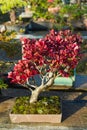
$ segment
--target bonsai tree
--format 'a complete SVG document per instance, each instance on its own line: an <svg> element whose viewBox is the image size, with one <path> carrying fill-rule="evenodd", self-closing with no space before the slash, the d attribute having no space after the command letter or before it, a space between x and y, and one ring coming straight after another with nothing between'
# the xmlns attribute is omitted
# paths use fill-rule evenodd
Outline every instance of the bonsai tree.
<svg viewBox="0 0 87 130"><path fill-rule="evenodd" d="M31 91L30 103L34 103L37 101L38 97L39 94L43 91L47 89L51 86L52 86L56 77L61 76L69 76L71 72L71 70L75 68L76 67L81 56L80 51L80 45L82 42L80 35L76 34L71 34L73 33L69 30L61 31L57 32L53 30L51 30L50 33L45 36L45 38L37 40L33 39L23 38L21 38L22 44L22 54L23 52L22 60L19 60L17 64L14 67L13 71L8 73L8 78L11 78L11 82L19 84L27 88ZM38 77L38 81L40 78L40 83L37 83L35 79L36 74Z"/></svg>
<svg viewBox="0 0 87 130"><path fill-rule="evenodd" d="M21 7L26 5L26 1L24 0L0 0L0 9L2 12L3 13L9 12L10 14L10 18L12 23L13 21L15 24L16 18L16 14L15 13L17 8Z"/></svg>
<svg viewBox="0 0 87 130"><path fill-rule="evenodd" d="M50 15L49 7L54 7L58 5L60 2L61 4L61 0L37 0L39 1L35 0L29 0L29 3L31 7L31 9L33 12L33 19L37 20L38 19L47 20L54 19L54 15L51 13Z"/></svg>
<svg viewBox="0 0 87 130"><path fill-rule="evenodd" d="M64 28L64 26L70 26L73 30L73 26L71 25L75 25L75 27L77 22L83 23L83 18L86 13L87 15L87 6L83 5L80 7L79 4L65 4L67 5L63 4L65 5L61 4L60 7L60 9L57 15L56 16L55 20L58 26L59 24L61 28ZM54 25L55 27L55 24Z"/></svg>

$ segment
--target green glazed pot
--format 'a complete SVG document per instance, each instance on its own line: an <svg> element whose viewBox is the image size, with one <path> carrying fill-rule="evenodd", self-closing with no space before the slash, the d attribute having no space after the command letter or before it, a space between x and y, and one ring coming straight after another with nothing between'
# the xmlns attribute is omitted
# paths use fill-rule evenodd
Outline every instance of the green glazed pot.
<svg viewBox="0 0 87 130"><path fill-rule="evenodd" d="M55 78L54 83L54 85L61 86L73 86L73 84L75 81L76 73L76 69L74 69L74 73L73 76L67 77L59 77Z"/></svg>

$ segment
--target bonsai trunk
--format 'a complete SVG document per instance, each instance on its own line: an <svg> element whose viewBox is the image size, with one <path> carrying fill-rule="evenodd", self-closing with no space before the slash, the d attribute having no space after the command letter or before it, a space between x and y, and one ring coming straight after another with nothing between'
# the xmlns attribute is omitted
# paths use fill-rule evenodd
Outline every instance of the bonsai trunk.
<svg viewBox="0 0 87 130"><path fill-rule="evenodd" d="M12 23L15 23L16 21L16 14L14 9L13 8L10 12L10 19Z"/></svg>
<svg viewBox="0 0 87 130"><path fill-rule="evenodd" d="M45 84L38 87L34 90L32 92L30 99L30 104L37 102L39 94L44 90L48 88L52 85L54 81L54 77L51 77L53 78L49 78L51 79Z"/></svg>
<svg viewBox="0 0 87 130"><path fill-rule="evenodd" d="M30 10L28 7L25 7L25 13L28 14L29 14Z"/></svg>

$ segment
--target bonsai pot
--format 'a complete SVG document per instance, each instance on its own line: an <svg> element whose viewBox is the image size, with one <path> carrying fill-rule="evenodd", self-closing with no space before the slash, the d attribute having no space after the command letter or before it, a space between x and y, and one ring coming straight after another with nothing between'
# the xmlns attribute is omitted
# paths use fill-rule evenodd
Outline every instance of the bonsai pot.
<svg viewBox="0 0 87 130"><path fill-rule="evenodd" d="M41 122L54 123L60 123L61 122L62 114L48 114L50 115L46 114L41 115L43 114L38 115L40 114L24 114L26 115L20 114L14 114L10 113L10 115L9 113L10 119L12 123L16 123L29 122L39 122L37 123Z"/></svg>
<svg viewBox="0 0 87 130"><path fill-rule="evenodd" d="M25 34L29 34L30 31L48 31L48 29L52 26L51 23L47 22L43 21L45 22L35 22L31 21L25 28Z"/></svg>
<svg viewBox="0 0 87 130"><path fill-rule="evenodd" d="M75 80L75 76L70 76L72 77L57 77L54 82L54 85L63 86L72 87Z"/></svg>
<svg viewBox="0 0 87 130"><path fill-rule="evenodd" d="M44 113L43 114L42 109L44 111L42 108L43 108L42 104L40 101L40 105L39 108L36 104L36 106L34 105L33 107L33 104L30 108L26 109L29 110L31 109L31 112L33 110L34 111L34 109L39 112L33 113L33 112L28 114L27 112L23 112L25 113L21 114L22 112L21 113L19 112L22 108L23 107L24 107L24 110L27 111L25 109L26 105L25 103L25 106L22 106L20 110L18 110L20 108L17 108L21 106L20 105L16 107L15 108L15 104L10 114L9 115L10 119L12 123L19 123L28 122L32 122L32 123L36 122L41 123L39 122L48 123L60 123L62 119L62 115L61 108L62 110L61 104L61 100L58 101L57 99L57 101L58 103L57 103L58 107L58 111L56 113L54 112L53 111L57 110L55 108L55 101L56 103L55 99L56 100L55 98L54 103L50 103L48 106L50 105L49 110L53 105L54 109L53 107L52 110L50 111L50 115L48 111L48 114L45 113L47 111L46 109ZM46 103L44 99L43 101L45 104L46 105L47 101ZM16 112L13 112L13 110L17 110ZM59 103L60 103L60 108L58 104ZM44 108L45 109L46 106ZM48 107L46 108L48 109ZM52 115L51 112L52 111ZM18 99L19 101L19 98ZM16 102L15 103L16 105ZM41 109L40 107L41 106Z"/></svg>
<svg viewBox="0 0 87 130"><path fill-rule="evenodd" d="M59 12L60 8L61 7L58 6L54 7L50 7L48 8L48 12L49 12L53 14L55 14Z"/></svg>
<svg viewBox="0 0 87 130"><path fill-rule="evenodd" d="M13 31L19 32L19 31L21 27L20 25L6 25L7 29L7 30L11 31L15 30Z"/></svg>
<svg viewBox="0 0 87 130"><path fill-rule="evenodd" d="M70 4L70 0L62 0L63 4Z"/></svg>
<svg viewBox="0 0 87 130"><path fill-rule="evenodd" d="M74 74L69 77L59 77L55 78L54 83L54 85L61 86L63 86L72 87L75 81L76 73L76 69L74 69L73 73Z"/></svg>

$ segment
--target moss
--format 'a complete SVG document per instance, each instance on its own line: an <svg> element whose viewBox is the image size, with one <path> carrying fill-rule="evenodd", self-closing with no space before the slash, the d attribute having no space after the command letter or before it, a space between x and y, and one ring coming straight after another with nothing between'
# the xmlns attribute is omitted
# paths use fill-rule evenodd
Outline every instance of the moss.
<svg viewBox="0 0 87 130"><path fill-rule="evenodd" d="M29 97L21 97L16 99L15 105L12 110L12 113L19 114L57 114L61 113L61 109L60 98L57 96L53 96L49 97L46 97L48 98L44 97L41 98L38 100L39 101L33 104L30 104L29 101Z"/></svg>

